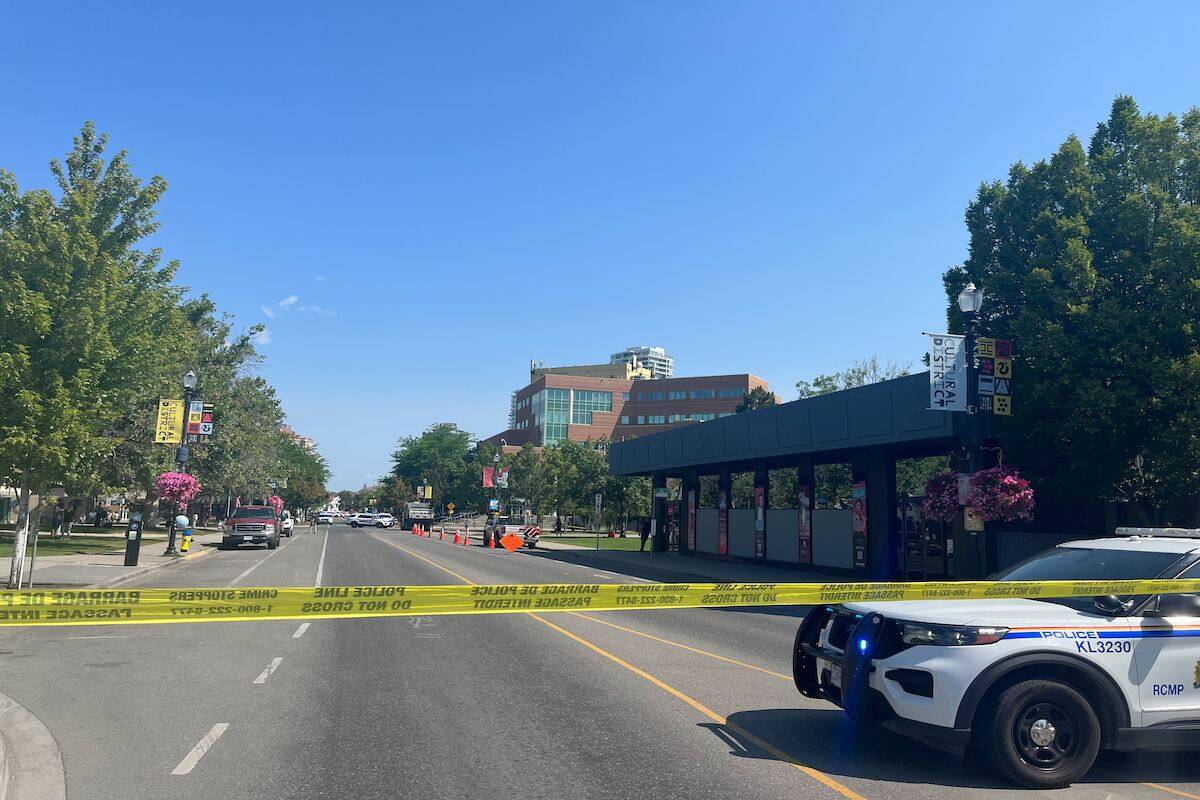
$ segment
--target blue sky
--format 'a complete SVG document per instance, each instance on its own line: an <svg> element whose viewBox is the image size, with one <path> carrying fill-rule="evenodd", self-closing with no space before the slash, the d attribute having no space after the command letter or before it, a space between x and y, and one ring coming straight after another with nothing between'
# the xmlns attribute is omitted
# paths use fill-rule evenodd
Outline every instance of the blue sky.
<svg viewBox="0 0 1200 800"><path fill-rule="evenodd" d="M68 149L71 135L89 118L129 152L137 174L168 179L156 244L182 262L181 281L209 293L244 326L267 322L264 373L278 388L293 427L316 438L335 469L334 488L356 487L386 470L395 439L448 419L484 437L504 428L509 392L526 382L530 357L552 364L600 361L627 344L664 344L676 357L680 375L753 371L791 400L796 379L838 369L862 355L917 362L924 348L920 332L944 327L940 272L965 257L964 208L981 181L1002 178L1011 162L1045 157L1072 131L1087 139L1117 93L1132 93L1144 111L1179 113L1200 102L1200 59L1195 58L1200 5L1097 3L707 3L662 1L628 3L2 3L0 162L27 188L50 185L46 162Z"/></svg>

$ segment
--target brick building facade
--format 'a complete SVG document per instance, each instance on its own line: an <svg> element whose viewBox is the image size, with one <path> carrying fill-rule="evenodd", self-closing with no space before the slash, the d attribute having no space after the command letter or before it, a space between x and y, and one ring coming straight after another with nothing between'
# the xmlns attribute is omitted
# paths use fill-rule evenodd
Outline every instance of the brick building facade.
<svg viewBox="0 0 1200 800"><path fill-rule="evenodd" d="M751 374L742 374L646 380L631 380L563 374L541 374L516 393L512 427L485 440L497 445L503 440L506 450L515 450L527 443L540 447L565 439L575 441L606 439L617 441L733 414L746 392L758 386L770 391L767 382Z"/></svg>

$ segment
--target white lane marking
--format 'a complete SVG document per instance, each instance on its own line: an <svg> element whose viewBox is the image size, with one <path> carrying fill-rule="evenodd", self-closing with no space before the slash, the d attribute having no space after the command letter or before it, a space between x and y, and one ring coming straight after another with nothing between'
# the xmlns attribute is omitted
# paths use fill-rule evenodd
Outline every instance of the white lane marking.
<svg viewBox="0 0 1200 800"><path fill-rule="evenodd" d="M91 635L69 636L62 638L71 640L88 639L98 639L121 638L134 638L140 635L136 634L127 634L123 635L117 634L109 634L107 635Z"/></svg>
<svg viewBox="0 0 1200 800"><path fill-rule="evenodd" d="M191 772L198 762L215 742L225 731L229 727L229 723L217 723L209 731L184 758L172 772L171 775L185 775Z"/></svg>
<svg viewBox="0 0 1200 800"><path fill-rule="evenodd" d="M282 661L283 657L275 657L270 663L259 675L253 682L253 684L260 685L264 684L269 676L274 673Z"/></svg>
<svg viewBox="0 0 1200 800"><path fill-rule="evenodd" d="M296 631L291 638L297 639L301 637L307 630L310 626L310 622L302 622Z"/></svg>
<svg viewBox="0 0 1200 800"><path fill-rule="evenodd" d="M231 581L230 585L236 584L249 575L262 564L271 557L282 550L283 546L281 543L275 550L271 550L268 555L245 570Z"/></svg>
<svg viewBox="0 0 1200 800"><path fill-rule="evenodd" d="M323 574L323 569L328 541L329 531L327 527L315 579L315 586L320 588Z"/></svg>

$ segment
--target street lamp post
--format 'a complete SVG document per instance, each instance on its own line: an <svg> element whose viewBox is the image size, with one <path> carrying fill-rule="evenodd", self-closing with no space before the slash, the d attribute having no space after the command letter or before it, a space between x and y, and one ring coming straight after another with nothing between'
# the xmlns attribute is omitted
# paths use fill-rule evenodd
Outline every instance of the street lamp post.
<svg viewBox="0 0 1200 800"><path fill-rule="evenodd" d="M190 450L188 446L192 441L187 431L187 421L191 405L198 382L197 374L191 369L183 377L182 384L184 391L184 400L183 433L182 440L177 450L175 459L179 467L180 472L187 473L187 463L190 457ZM163 556L177 556L181 555L176 546L176 528L175 519L177 515L172 515L169 527L167 546Z"/></svg>
<svg viewBox="0 0 1200 800"><path fill-rule="evenodd" d="M966 431L967 469L968 475L973 475L978 469L979 442L978 437L978 385L976 343L978 316L983 304L983 292L970 281L958 295L958 304L965 321L965 336L967 384L967 420ZM969 577L975 578L982 574L978 532L970 531L968 562Z"/></svg>

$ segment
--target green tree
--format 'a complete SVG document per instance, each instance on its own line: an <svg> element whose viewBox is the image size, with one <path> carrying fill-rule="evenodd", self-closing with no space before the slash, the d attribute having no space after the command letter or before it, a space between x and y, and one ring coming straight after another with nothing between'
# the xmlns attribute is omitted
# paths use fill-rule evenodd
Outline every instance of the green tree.
<svg viewBox="0 0 1200 800"><path fill-rule="evenodd" d="M982 334L1015 341L1013 417L994 419L1008 458L1054 497L1083 501L1126 500L1149 522L1164 524L1185 516L1200 494L1200 254L1200 110L1192 109L1181 117L1141 114L1131 97L1118 97L1087 148L1070 136L1047 161L1012 165L1006 181L983 184L965 213L970 239L968 260L944 273L950 330L962 332L964 323L955 300L965 282L974 281L986 294L978 325Z"/></svg>
<svg viewBox="0 0 1200 800"><path fill-rule="evenodd" d="M775 395L760 386L756 386L748 392L744 394L742 400L735 409L736 413L742 413L766 407L774 406L776 403Z"/></svg>
<svg viewBox="0 0 1200 800"><path fill-rule="evenodd" d="M896 378L908 374L911 368L911 363L897 364L890 361L881 364L877 355L873 355L868 358L855 360L848 368L839 372L819 375L810 380L801 380L796 383L797 395L802 399L866 385Z"/></svg>
<svg viewBox="0 0 1200 800"><path fill-rule="evenodd" d="M427 481L433 488L433 501L440 505L453 498L453 490L467 491L469 487L465 481L469 464L474 466L475 460L472 454L472 435L458 428L455 423L437 423L424 431L420 436L402 438L392 456L393 466L390 474L400 479L408 486L415 486Z"/></svg>
<svg viewBox="0 0 1200 800"><path fill-rule="evenodd" d="M179 320L175 314L177 290L171 287L175 264L162 265L157 251L146 253L134 247L156 230L155 207L167 185L159 176L144 184L132 174L123 151L106 162L107 139L89 123L83 127L64 163L51 162L59 197L41 189L21 193L11 173L0 172L0 386L0 480L19 486L19 518L9 583L16 583L23 563L30 495L56 480L90 487L101 483L100 465L116 444L113 425L147 377L157 383L169 359L161 333Z"/></svg>

